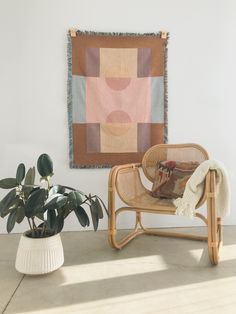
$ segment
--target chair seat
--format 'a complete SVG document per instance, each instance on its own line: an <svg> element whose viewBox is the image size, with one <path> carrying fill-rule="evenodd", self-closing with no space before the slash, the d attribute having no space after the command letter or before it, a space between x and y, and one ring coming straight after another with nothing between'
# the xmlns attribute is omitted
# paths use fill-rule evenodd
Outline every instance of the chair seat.
<svg viewBox="0 0 236 314"><path fill-rule="evenodd" d="M129 200L128 205L133 207L145 210L145 209L148 210L167 211L171 211L175 212L176 209L174 205L173 204L173 200L171 199L161 199L152 197L151 192L147 190L147 191L144 192L140 194Z"/></svg>

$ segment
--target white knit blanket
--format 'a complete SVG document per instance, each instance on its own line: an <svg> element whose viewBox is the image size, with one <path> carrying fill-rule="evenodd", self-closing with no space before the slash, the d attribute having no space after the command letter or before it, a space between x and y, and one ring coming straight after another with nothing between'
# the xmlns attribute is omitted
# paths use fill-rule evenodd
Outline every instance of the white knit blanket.
<svg viewBox="0 0 236 314"><path fill-rule="evenodd" d="M176 208L176 215L182 215L190 217L194 216L196 212L195 208L201 197L203 193L204 189L204 181L207 174L210 169L216 170L216 179L215 204L218 217L223 217L229 214L230 210L230 194L229 183L227 173L224 166L221 162L213 160L206 160L199 165L194 172L188 181L186 185L184 193L182 198L179 198L173 201Z"/></svg>

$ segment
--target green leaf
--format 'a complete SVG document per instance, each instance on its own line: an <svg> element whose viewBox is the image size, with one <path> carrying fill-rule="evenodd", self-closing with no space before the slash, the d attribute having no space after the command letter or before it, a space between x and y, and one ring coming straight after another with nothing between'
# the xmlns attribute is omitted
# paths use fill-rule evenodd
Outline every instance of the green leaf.
<svg viewBox="0 0 236 314"><path fill-rule="evenodd" d="M1 217L3 217L7 214L6 213L14 203L18 201L18 198L16 198L16 189L13 189L4 197L0 203L0 211Z"/></svg>
<svg viewBox="0 0 236 314"><path fill-rule="evenodd" d="M18 185L21 184L21 183L23 180L25 176L25 166L22 162L21 165L20 163L17 169L16 176L16 181Z"/></svg>
<svg viewBox="0 0 236 314"><path fill-rule="evenodd" d="M20 206L23 202L19 197L17 194L16 196L13 200L11 204L2 211L1 216L3 218L9 214L11 212L16 210L18 206Z"/></svg>
<svg viewBox="0 0 236 314"><path fill-rule="evenodd" d="M51 187L49 193L50 196L54 194L58 194L58 193L60 194L64 194L65 192L65 187L60 185L55 185Z"/></svg>
<svg viewBox="0 0 236 314"><path fill-rule="evenodd" d="M62 195L60 194L54 194L52 197L48 198L44 206L43 211L44 211L57 208L56 202L57 204L57 199Z"/></svg>
<svg viewBox="0 0 236 314"><path fill-rule="evenodd" d="M56 208L59 209L60 209L66 205L68 198L65 196L60 196L62 197L58 197L56 203Z"/></svg>
<svg viewBox="0 0 236 314"><path fill-rule="evenodd" d="M60 233L62 230L64 226L64 218L62 214L58 215L56 218L55 229L55 233Z"/></svg>
<svg viewBox="0 0 236 314"><path fill-rule="evenodd" d="M33 186L33 188L30 192L30 194L31 194L40 189L40 186Z"/></svg>
<svg viewBox="0 0 236 314"><path fill-rule="evenodd" d="M46 177L54 175L53 174L53 163L49 155L47 154L43 154L39 156L37 163L37 168L39 173L42 177Z"/></svg>
<svg viewBox="0 0 236 314"><path fill-rule="evenodd" d="M84 227L89 226L89 218L87 214L82 206L79 206L75 208L74 211L77 217L77 218L82 226Z"/></svg>
<svg viewBox="0 0 236 314"><path fill-rule="evenodd" d="M102 200L99 196L96 196L99 200L107 214L109 217L109 214L107 208Z"/></svg>
<svg viewBox="0 0 236 314"><path fill-rule="evenodd" d="M81 196L79 192L77 191L73 191L69 193L68 198L69 200L74 206L75 207L79 206L83 201Z"/></svg>
<svg viewBox="0 0 236 314"><path fill-rule="evenodd" d="M22 190L24 194L25 199L27 199L31 193L40 188L39 186L31 185L23 185L22 188Z"/></svg>
<svg viewBox="0 0 236 314"><path fill-rule="evenodd" d="M25 178L24 185L34 185L35 179L35 167L31 167L33 168L29 168L26 174Z"/></svg>
<svg viewBox="0 0 236 314"><path fill-rule="evenodd" d="M31 193L30 197L28 199L25 204L25 213L26 217L30 218L34 216L39 212L42 212L42 210L46 196L46 190L42 188Z"/></svg>
<svg viewBox="0 0 236 314"><path fill-rule="evenodd" d="M13 213L12 211L8 217L7 224L7 232L10 233L14 227L16 220L16 211L13 211Z"/></svg>
<svg viewBox="0 0 236 314"><path fill-rule="evenodd" d="M63 185L64 188L67 189L74 191L77 189L67 186L65 186Z"/></svg>
<svg viewBox="0 0 236 314"><path fill-rule="evenodd" d="M81 195L85 196L85 193L82 191L77 189L77 193L78 191Z"/></svg>
<svg viewBox="0 0 236 314"><path fill-rule="evenodd" d="M49 229L54 230L56 222L56 213L54 209L50 209L52 210L48 210L47 213L47 224Z"/></svg>
<svg viewBox="0 0 236 314"><path fill-rule="evenodd" d="M71 204L67 202L65 206L64 204L64 207L60 209L58 209L58 213L63 215L64 218L66 218L74 208L74 206L71 206Z"/></svg>
<svg viewBox="0 0 236 314"><path fill-rule="evenodd" d="M25 216L24 205L22 201L22 205L19 205L16 210L16 222L19 224L22 222Z"/></svg>
<svg viewBox="0 0 236 314"><path fill-rule="evenodd" d="M98 213L99 220L100 219L104 218L103 217L103 210L98 198L96 196L95 201L97 207Z"/></svg>
<svg viewBox="0 0 236 314"><path fill-rule="evenodd" d="M15 178L8 178L0 180L0 188L7 189L13 188L17 186L18 186L18 184Z"/></svg>
<svg viewBox="0 0 236 314"><path fill-rule="evenodd" d="M44 221L44 216L43 212L38 212L35 216L39 219L43 221Z"/></svg>
<svg viewBox="0 0 236 314"><path fill-rule="evenodd" d="M95 231L97 230L98 226L98 222L99 218L98 213L98 209L96 204L94 200L91 199L90 209L91 213L92 219L94 230Z"/></svg>
<svg viewBox="0 0 236 314"><path fill-rule="evenodd" d="M83 191L76 189L77 192L81 195L85 196L85 193Z"/></svg>
<svg viewBox="0 0 236 314"><path fill-rule="evenodd" d="M85 193L82 191L68 186L63 185L64 188L70 190L80 192L78 193L84 196L85 196Z"/></svg>

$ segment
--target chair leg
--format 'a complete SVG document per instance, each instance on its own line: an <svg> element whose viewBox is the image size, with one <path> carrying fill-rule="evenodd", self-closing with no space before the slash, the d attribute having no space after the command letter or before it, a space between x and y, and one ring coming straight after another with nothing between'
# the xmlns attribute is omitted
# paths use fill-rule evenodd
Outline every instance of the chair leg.
<svg viewBox="0 0 236 314"><path fill-rule="evenodd" d="M218 252L216 252L218 243L216 241L216 222L214 218L214 215L212 215L212 210L210 209L208 209L208 251L210 260L213 265L217 265L218 263Z"/></svg>
<svg viewBox="0 0 236 314"><path fill-rule="evenodd" d="M118 249L122 249L125 246L132 240L139 235L143 234L144 232L139 228L140 224L140 212L136 212L136 220L134 229L127 235L124 237L119 241L118 242L116 238L117 236L116 221L117 217L117 213L114 211L113 210L109 218L109 237L108 235L110 245L114 248Z"/></svg>
<svg viewBox="0 0 236 314"><path fill-rule="evenodd" d="M136 210L136 220L134 228L130 233L118 241L117 236L116 221L118 214L126 210L124 207L116 211L111 209L109 216L109 227L108 236L109 242L112 247L116 249L121 249L125 246L132 240L138 236L142 234L147 234L161 236L190 239L195 240L208 241L208 248L209 256L210 260L213 265L217 265L219 261L219 250L222 243L222 228L221 219L216 217L215 202L214 198L212 196L207 199L208 235L208 237L190 234L175 233L163 231L156 229L148 229L143 226L141 220L141 213Z"/></svg>
<svg viewBox="0 0 236 314"><path fill-rule="evenodd" d="M219 250L222 244L222 228L221 219L217 217L215 205L215 194L214 196L215 190L214 191L215 185L215 174L212 170L210 180L210 190L209 194L207 198L207 206L208 228L208 248L209 256L210 260L213 265L217 265L219 261Z"/></svg>

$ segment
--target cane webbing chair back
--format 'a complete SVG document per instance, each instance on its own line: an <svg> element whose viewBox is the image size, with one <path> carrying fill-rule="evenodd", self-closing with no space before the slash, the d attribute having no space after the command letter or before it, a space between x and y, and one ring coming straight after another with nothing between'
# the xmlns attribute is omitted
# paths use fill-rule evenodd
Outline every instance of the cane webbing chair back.
<svg viewBox="0 0 236 314"><path fill-rule="evenodd" d="M124 203L137 209L141 208L143 210L156 210L158 206L160 211L172 210L173 213L175 210L171 200L167 199L159 199L152 197L151 193L143 184L141 180L140 175L139 168L135 166L132 166L128 168L120 169L116 177L116 191L120 198Z"/></svg>
<svg viewBox="0 0 236 314"><path fill-rule="evenodd" d="M153 182L155 178L155 172L156 166L158 161L170 160L182 162L192 162L190 161L198 162L199 164L205 160L209 159L208 154L202 147L196 144L160 144L152 147L146 152L143 158L142 162L142 166L144 173L149 180Z"/></svg>

